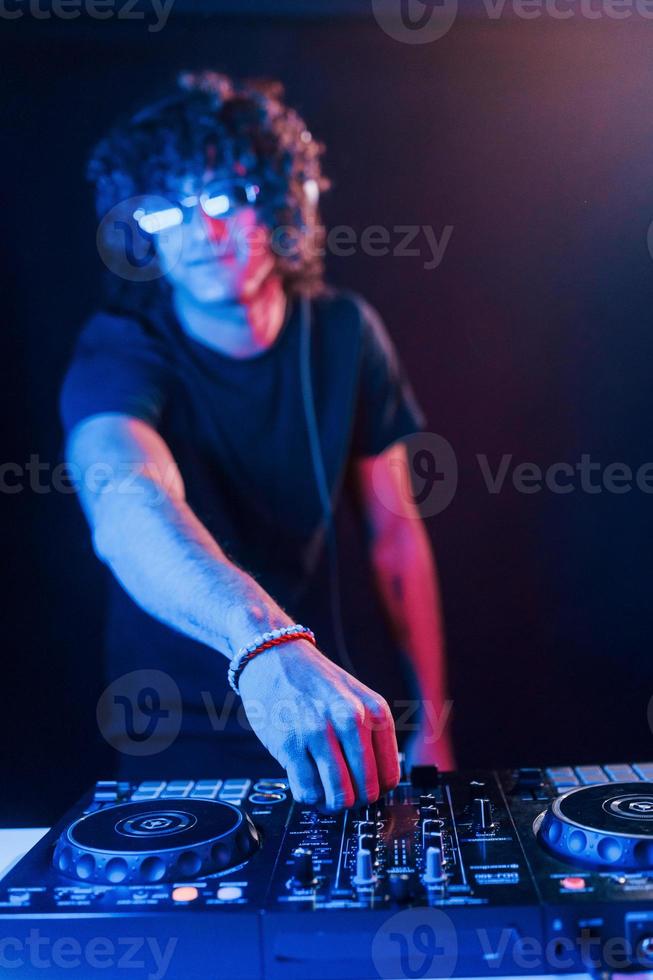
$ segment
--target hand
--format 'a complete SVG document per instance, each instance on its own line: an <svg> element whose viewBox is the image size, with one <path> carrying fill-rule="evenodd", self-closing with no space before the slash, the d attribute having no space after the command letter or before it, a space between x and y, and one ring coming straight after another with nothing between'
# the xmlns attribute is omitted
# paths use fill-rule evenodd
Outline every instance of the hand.
<svg viewBox="0 0 653 980"><path fill-rule="evenodd" d="M406 766L408 773L412 765L437 765L442 771L453 771L456 767L456 761L450 736L446 733L435 736L431 727L426 721L422 721L417 731L411 734L407 740L405 747Z"/></svg>
<svg viewBox="0 0 653 980"><path fill-rule="evenodd" d="M266 651L248 663L240 676L239 686L248 720L259 739L286 770L293 796L299 802L324 805L326 809L336 810L375 800L383 793L396 786L400 777L397 743L392 715L385 700L328 659L307 641L296 641Z"/></svg>

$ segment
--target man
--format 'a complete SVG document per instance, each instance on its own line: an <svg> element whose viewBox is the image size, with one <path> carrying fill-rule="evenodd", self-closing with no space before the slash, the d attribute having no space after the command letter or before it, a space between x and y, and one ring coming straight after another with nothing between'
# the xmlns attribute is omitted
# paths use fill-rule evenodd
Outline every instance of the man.
<svg viewBox="0 0 653 980"><path fill-rule="evenodd" d="M122 755L122 774L187 775L270 770L261 742L286 771L294 798L334 809L372 800L399 781L397 743L391 710L376 688L400 703L399 647L427 706L410 745L411 759L451 765L450 741L436 726L446 719L443 647L436 574L428 540L406 486L408 470L404 438L420 428L419 414L380 319L361 299L323 288L316 199L326 183L320 169L321 149L296 113L284 105L279 85L235 82L213 72L182 76L179 91L117 126L96 148L88 171L96 187L101 249L110 268L111 255L146 237L158 272L130 258L129 281L113 274L105 306L86 324L64 384L62 406L69 460L92 531L95 550L120 585L112 590L107 627L108 668L111 678L140 668L166 671L184 698L182 731L175 743L154 759ZM334 545L341 508L353 499L364 526L376 584L394 642L376 641L357 609L342 641ZM225 658L247 717L234 711ZM108 474L101 480L84 478L90 471ZM303 624L315 628L317 647Z"/></svg>

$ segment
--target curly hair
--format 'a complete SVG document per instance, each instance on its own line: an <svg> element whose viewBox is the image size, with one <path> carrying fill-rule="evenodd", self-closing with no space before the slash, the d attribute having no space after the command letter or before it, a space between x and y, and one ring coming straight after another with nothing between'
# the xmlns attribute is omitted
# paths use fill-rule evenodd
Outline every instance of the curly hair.
<svg viewBox="0 0 653 980"><path fill-rule="evenodd" d="M169 195L175 180L190 173L201 176L208 167L219 176L247 176L257 183L262 191L256 206L262 221L272 230L292 230L292 248L275 255L278 272L288 292L319 293L323 287L323 263L319 246L321 229L315 198L307 193L308 181L317 192L330 186L321 171L322 144L316 141L297 112L284 103L284 88L279 82L259 79L236 80L214 71L182 72L175 92L118 122L95 147L88 162L87 177L95 186L96 209L99 219L128 199L141 194ZM142 286L161 288L162 282L158 277L155 283L127 283L114 274L107 283L108 295L115 305L126 299L126 292L134 305L133 289ZM103 248L111 250L111 242L103 242Z"/></svg>

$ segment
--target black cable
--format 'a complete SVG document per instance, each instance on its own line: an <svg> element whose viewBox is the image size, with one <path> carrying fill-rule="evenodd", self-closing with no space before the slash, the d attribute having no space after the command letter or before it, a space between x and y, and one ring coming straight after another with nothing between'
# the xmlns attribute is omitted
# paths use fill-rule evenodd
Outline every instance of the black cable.
<svg viewBox="0 0 653 980"><path fill-rule="evenodd" d="M300 378L305 418L314 474L322 509L329 565L329 588L332 623L338 656L341 666L351 673L355 673L347 646L343 622L337 539L332 498L330 493L320 438L316 412L311 369L311 345L312 323L310 300L307 295L302 295L300 300L301 306L301 339Z"/></svg>

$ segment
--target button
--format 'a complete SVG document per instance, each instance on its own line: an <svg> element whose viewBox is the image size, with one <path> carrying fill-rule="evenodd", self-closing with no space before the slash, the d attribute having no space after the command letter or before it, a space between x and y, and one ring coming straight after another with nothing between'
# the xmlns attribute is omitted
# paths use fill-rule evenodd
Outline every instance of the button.
<svg viewBox="0 0 653 980"><path fill-rule="evenodd" d="M546 770L546 774L557 789L564 786L568 787L579 786L579 780L571 767L553 767Z"/></svg>
<svg viewBox="0 0 653 980"><path fill-rule="evenodd" d="M616 764L612 765L605 765L604 769L609 778L615 782L624 782L639 781L639 778L630 765L624 764Z"/></svg>
<svg viewBox="0 0 653 980"><path fill-rule="evenodd" d="M165 782L145 781L140 784L136 790L132 794L131 801L143 801L157 799L165 787Z"/></svg>
<svg viewBox="0 0 653 980"><path fill-rule="evenodd" d="M175 780L169 782L161 794L161 799L187 797L194 785L192 781Z"/></svg>
<svg viewBox="0 0 653 980"><path fill-rule="evenodd" d="M286 799L286 794L276 792L257 792L251 794L249 797L249 801L256 804L276 804Z"/></svg>
<svg viewBox="0 0 653 980"><path fill-rule="evenodd" d="M243 894L243 890L241 887L233 885L221 885L217 891L217 898L222 901L235 901L241 899Z"/></svg>
<svg viewBox="0 0 653 980"><path fill-rule="evenodd" d="M174 889L171 894L172 900L176 902L190 902L195 900L199 897L199 893L198 889L192 886L181 886Z"/></svg>
<svg viewBox="0 0 653 980"><path fill-rule="evenodd" d="M608 777L600 766L577 766L576 771L582 783L586 785L606 784L610 781Z"/></svg>
<svg viewBox="0 0 653 980"><path fill-rule="evenodd" d="M561 886L568 890L575 891L581 891L585 889L586 885L586 880L580 877L570 876L561 879Z"/></svg>
<svg viewBox="0 0 653 980"><path fill-rule="evenodd" d="M260 779L254 785L254 790L263 792L268 791L273 791L277 790L282 792L288 790L288 783L282 780L268 779Z"/></svg>
<svg viewBox="0 0 653 980"><path fill-rule="evenodd" d="M531 767L521 767L516 774L516 780L517 788L521 790L532 789L536 789L540 787L542 783L542 773L539 768Z"/></svg>
<svg viewBox="0 0 653 980"><path fill-rule="evenodd" d="M115 802L118 797L118 783L115 781L98 781L95 786L94 799L97 802Z"/></svg>
<svg viewBox="0 0 653 980"><path fill-rule="evenodd" d="M653 781L653 762L643 762L641 763L633 764L633 768L643 781Z"/></svg>
<svg viewBox="0 0 653 980"><path fill-rule="evenodd" d="M197 782L190 794L191 798L215 799L222 785L222 780L203 780Z"/></svg>
<svg viewBox="0 0 653 980"><path fill-rule="evenodd" d="M241 803L247 794L252 781L245 779L230 779L224 781L223 785L218 798L225 801L237 804Z"/></svg>

